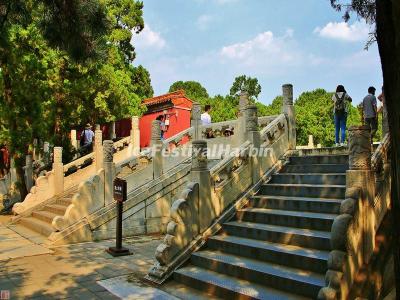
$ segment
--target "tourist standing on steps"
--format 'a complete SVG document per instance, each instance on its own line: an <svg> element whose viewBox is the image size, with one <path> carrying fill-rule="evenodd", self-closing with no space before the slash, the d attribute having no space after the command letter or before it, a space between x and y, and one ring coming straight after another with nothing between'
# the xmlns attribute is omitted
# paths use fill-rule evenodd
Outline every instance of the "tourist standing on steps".
<svg viewBox="0 0 400 300"><path fill-rule="evenodd" d="M373 139L378 127L377 116L377 100L375 96L375 93L376 89L372 86L368 88L368 94L363 100L363 108L365 124L370 127L371 131L371 144L373 141Z"/></svg>
<svg viewBox="0 0 400 300"><path fill-rule="evenodd" d="M352 98L348 95L343 85L338 85L335 93L332 97L334 104L334 111L335 133L335 140L336 146L343 146L345 145L347 117L349 110L350 103L352 102Z"/></svg>
<svg viewBox="0 0 400 300"><path fill-rule="evenodd" d="M211 125L211 123L212 123L210 114L209 114L211 110L211 106L209 105L205 105L205 109L204 113L201 114L201 121L203 126ZM211 138L215 136L214 135L211 129L208 129L206 132L206 136L207 138Z"/></svg>

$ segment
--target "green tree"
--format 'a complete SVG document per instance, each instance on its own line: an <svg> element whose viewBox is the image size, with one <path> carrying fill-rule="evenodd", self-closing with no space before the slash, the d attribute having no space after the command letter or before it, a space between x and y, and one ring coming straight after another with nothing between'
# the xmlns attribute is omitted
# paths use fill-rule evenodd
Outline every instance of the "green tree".
<svg viewBox="0 0 400 300"><path fill-rule="evenodd" d="M134 88L136 95L138 95L140 99L144 99L153 97L154 95L154 91L151 84L151 80L150 73L143 66L139 65L138 67L131 67L131 71L132 73L131 78L133 85L134 83L135 88Z"/></svg>
<svg viewBox="0 0 400 300"><path fill-rule="evenodd" d="M256 78L247 77L246 75L242 75L235 78L232 86L230 90L230 94L231 96L238 95L242 92L247 92L249 96L250 99L254 102L258 97L261 92L261 86L258 82L258 79Z"/></svg>
<svg viewBox="0 0 400 300"><path fill-rule="evenodd" d="M257 105L259 115L262 116L267 116L278 115L282 112L283 98L282 96L277 96L272 102L270 105L265 105L259 102L256 102L256 107Z"/></svg>
<svg viewBox="0 0 400 300"><path fill-rule="evenodd" d="M42 34L50 45L64 50L75 59L82 60L86 58L96 56L98 48L101 48L103 37L109 26L105 13L104 8L98 1L72 0L68 2L57 0L36 1L32 0L5 0L0 3L0 44L1 92L0 105L7 130L11 155L14 158L20 195L23 199L27 193L24 181L23 166L28 149L33 137L33 131L40 129L39 117L46 88L43 84L45 79L46 64L49 63L42 51L46 46ZM37 16L46 16L40 19ZM32 39L29 34L33 34Z"/></svg>
<svg viewBox="0 0 400 300"><path fill-rule="evenodd" d="M209 98L209 95L207 91L199 82L193 81L177 81L170 86L169 91L169 92L173 92L179 90L184 90L186 94L187 97L194 101L200 101L203 99Z"/></svg>

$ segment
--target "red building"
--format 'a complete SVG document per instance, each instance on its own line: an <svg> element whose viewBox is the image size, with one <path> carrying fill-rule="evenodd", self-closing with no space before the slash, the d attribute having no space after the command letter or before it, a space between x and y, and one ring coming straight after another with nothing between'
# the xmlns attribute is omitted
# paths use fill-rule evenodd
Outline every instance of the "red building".
<svg viewBox="0 0 400 300"><path fill-rule="evenodd" d="M183 89L175 92L143 100L143 104L147 107L147 110L139 120L140 138L140 147L143 148L150 146L151 134L151 123L160 115L165 115L166 119L166 124L167 130L164 135L164 139L170 137L190 127L190 122L192 105L193 101L186 97ZM115 121L115 135L117 139L129 136L131 128L131 118L127 118ZM103 139L107 139L110 138L109 134L110 128L110 124L104 124L100 127L103 132ZM78 130L78 139L79 140L82 130Z"/></svg>
<svg viewBox="0 0 400 300"><path fill-rule="evenodd" d="M151 123L160 115L165 115L166 119L165 124L167 128L164 137L168 138L190 127L191 111L193 102L185 96L185 92L182 90L181 90L152 98L146 99L142 103L147 106L147 110L141 118L139 123L140 133L140 144L141 148L147 147L150 145L151 135Z"/></svg>

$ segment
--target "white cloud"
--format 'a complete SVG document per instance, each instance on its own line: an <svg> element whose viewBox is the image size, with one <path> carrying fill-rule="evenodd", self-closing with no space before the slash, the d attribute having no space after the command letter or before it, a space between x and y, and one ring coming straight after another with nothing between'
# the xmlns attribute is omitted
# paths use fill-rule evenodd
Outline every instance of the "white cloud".
<svg viewBox="0 0 400 300"><path fill-rule="evenodd" d="M331 22L326 25L322 28L318 27L314 30L314 34L315 33L322 37L327 38L351 42L362 41L366 40L370 31L368 25L363 22L358 21L350 25L344 21L339 23L335 22Z"/></svg>
<svg viewBox="0 0 400 300"><path fill-rule="evenodd" d="M144 28L137 36L135 33L132 39L132 42L134 46L140 49L146 48L150 48L159 50L164 48L166 46L166 42L163 38L159 32L153 31L149 25L147 24L146 23Z"/></svg>
<svg viewBox="0 0 400 300"><path fill-rule="evenodd" d="M300 53L296 49L295 40L292 38L294 33L292 29L288 29L284 35L280 37L276 37L271 31L266 31L259 34L255 37L247 41L226 46L220 50L220 55L224 58L241 62L247 66L262 66L283 63L296 63L300 58Z"/></svg>
<svg viewBox="0 0 400 300"><path fill-rule="evenodd" d="M199 16L199 17L196 22L197 27L201 30L205 30L208 29L209 26L213 20L213 17L210 15L205 15L207 14Z"/></svg>

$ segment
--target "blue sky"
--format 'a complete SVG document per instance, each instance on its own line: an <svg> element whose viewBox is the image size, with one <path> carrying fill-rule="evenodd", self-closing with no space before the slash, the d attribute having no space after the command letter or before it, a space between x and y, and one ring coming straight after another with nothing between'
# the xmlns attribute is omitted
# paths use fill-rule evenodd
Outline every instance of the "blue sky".
<svg viewBox="0 0 400 300"><path fill-rule="evenodd" d="M356 103L360 102L365 95L368 86L373 85L380 89L382 82L379 55L376 44L367 51L364 50L370 28L361 20L354 18L347 24L342 21L341 14L334 11L329 4L329 0L198 0L144 0L144 11L145 29L138 35L134 36L132 42L136 46L137 57L134 64L141 64L149 70L156 95L167 92L171 84L178 80L198 80L208 91L210 95L227 95L235 77L243 74L257 78L263 88L259 100L267 104L271 102L275 96L281 94L281 85L285 83L293 83L296 97L302 92L321 87L332 92L338 84L343 84Z"/></svg>

